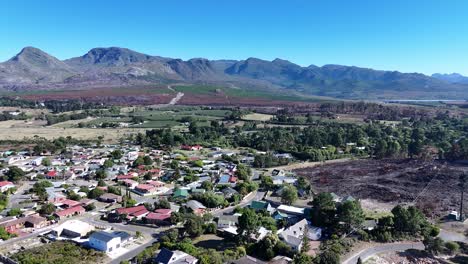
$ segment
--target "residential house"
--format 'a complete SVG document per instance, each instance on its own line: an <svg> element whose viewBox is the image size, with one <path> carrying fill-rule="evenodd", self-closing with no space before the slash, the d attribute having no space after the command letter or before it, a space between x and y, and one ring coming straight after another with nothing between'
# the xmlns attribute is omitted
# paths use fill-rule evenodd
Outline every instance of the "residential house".
<svg viewBox="0 0 468 264"><path fill-rule="evenodd" d="M232 227L236 227L238 223L238 221L239 215L221 215L218 219L217 227L220 229L222 229Z"/></svg>
<svg viewBox="0 0 468 264"><path fill-rule="evenodd" d="M85 213L85 209L80 205L73 207L59 211L57 211L54 215L57 217L61 220L74 215L80 215L84 213Z"/></svg>
<svg viewBox="0 0 468 264"><path fill-rule="evenodd" d="M291 206L285 205L281 205L276 209L280 212L284 213L288 215L303 216L304 214L304 208L302 208Z"/></svg>
<svg viewBox="0 0 468 264"><path fill-rule="evenodd" d="M1 193L8 191L10 189L15 188L15 186L12 182L8 181L0 181L0 192L3 192Z"/></svg>
<svg viewBox="0 0 468 264"><path fill-rule="evenodd" d="M236 190L230 187L228 187L221 190L221 191L226 199L230 199L233 196L237 194L239 194Z"/></svg>
<svg viewBox="0 0 468 264"><path fill-rule="evenodd" d="M181 148L183 150L194 151L203 149L204 148L200 145L182 145Z"/></svg>
<svg viewBox="0 0 468 264"><path fill-rule="evenodd" d="M106 193L102 195L97 199L100 201L108 203L118 203L122 202L122 197L118 195L111 193Z"/></svg>
<svg viewBox="0 0 468 264"><path fill-rule="evenodd" d="M77 220L69 220L57 227L52 230L52 234L58 237L58 236L75 238L76 237L82 237L86 235L90 232L94 230L94 226L91 225L85 222Z"/></svg>
<svg viewBox="0 0 468 264"><path fill-rule="evenodd" d="M246 255L236 260L228 262L230 264L265 264L267 263L256 258Z"/></svg>
<svg viewBox="0 0 468 264"><path fill-rule="evenodd" d="M176 198L184 199L188 198L189 195L188 190L184 189L177 189L173 194L173 198L174 198L178 199Z"/></svg>
<svg viewBox="0 0 468 264"><path fill-rule="evenodd" d="M119 215L126 215L127 219L131 220L132 219L137 218L135 219L140 219L146 216L149 212L144 205L140 205L138 206L131 207L127 208L120 208L116 209L116 213Z"/></svg>
<svg viewBox="0 0 468 264"><path fill-rule="evenodd" d="M258 211L265 210L271 214L274 212L274 208L272 207L270 203L263 201L252 201L250 208L256 211Z"/></svg>
<svg viewBox="0 0 468 264"><path fill-rule="evenodd" d="M172 251L165 248L162 248L159 252L154 259L154 263L159 264L195 264L199 261L196 258L182 251L176 250Z"/></svg>
<svg viewBox="0 0 468 264"><path fill-rule="evenodd" d="M294 225L289 227L285 229L278 230L278 237L291 247L293 250L300 251L303 245L303 238L305 234L309 240L319 240L322 234L322 230L320 228L312 226L308 223L305 218Z"/></svg>
<svg viewBox="0 0 468 264"><path fill-rule="evenodd" d="M138 184L138 182L131 179L125 179L121 181L124 185L132 189L136 187Z"/></svg>
<svg viewBox="0 0 468 264"><path fill-rule="evenodd" d="M157 191L157 187L153 185L149 184L139 184L135 187L135 191L136 191L143 194L152 194L156 192Z"/></svg>
<svg viewBox="0 0 468 264"><path fill-rule="evenodd" d="M172 211L171 209L156 209L155 212L151 212L145 216L145 222L149 224L160 225L166 225L170 224L170 222Z"/></svg>
<svg viewBox="0 0 468 264"><path fill-rule="evenodd" d="M188 208L192 209L193 213L199 215L203 215L206 211L207 208L201 203L195 200L191 200L187 202L186 205Z"/></svg>
<svg viewBox="0 0 468 264"><path fill-rule="evenodd" d="M99 231L91 234L89 238L89 246L99 251L107 252L111 252L121 247L122 245L122 241L121 236L115 233L111 233L103 231ZM121 232L119 233L123 234L126 232Z"/></svg>

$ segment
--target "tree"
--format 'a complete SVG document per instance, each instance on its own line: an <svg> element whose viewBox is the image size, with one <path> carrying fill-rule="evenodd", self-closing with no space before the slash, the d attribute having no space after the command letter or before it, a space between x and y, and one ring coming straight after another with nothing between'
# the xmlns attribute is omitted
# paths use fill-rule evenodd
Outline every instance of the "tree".
<svg viewBox="0 0 468 264"><path fill-rule="evenodd" d="M201 185L201 188L207 190L205 191L209 191L213 190L213 184L212 182L208 180L209 181L203 181Z"/></svg>
<svg viewBox="0 0 468 264"><path fill-rule="evenodd" d="M272 190L274 185L273 182L273 180L271 176L267 176L265 175L261 177L261 186L267 190Z"/></svg>
<svg viewBox="0 0 468 264"><path fill-rule="evenodd" d="M107 159L103 164L103 168L111 168L114 164L113 160L109 159Z"/></svg>
<svg viewBox="0 0 468 264"><path fill-rule="evenodd" d="M118 150L115 150L111 152L111 156L114 160L118 160L122 158L123 156L123 155L122 151L117 149Z"/></svg>
<svg viewBox="0 0 468 264"><path fill-rule="evenodd" d="M326 250L319 255L319 264L340 264L340 255L336 252L333 250Z"/></svg>
<svg viewBox="0 0 468 264"><path fill-rule="evenodd" d="M107 186L107 185L104 180L100 179L98 182L98 186L100 187L104 187Z"/></svg>
<svg viewBox="0 0 468 264"><path fill-rule="evenodd" d="M298 197L297 190L293 185L287 185L283 187L283 190L281 196L281 200L282 202L287 204L290 205L296 201Z"/></svg>
<svg viewBox="0 0 468 264"><path fill-rule="evenodd" d="M154 203L154 207L155 211L157 209L170 209L170 204L167 199L161 199L155 202Z"/></svg>
<svg viewBox="0 0 468 264"><path fill-rule="evenodd" d="M69 191L67 194L67 199L73 200L75 201L79 201L81 198L82 197L73 191Z"/></svg>
<svg viewBox="0 0 468 264"><path fill-rule="evenodd" d="M41 163L42 165L47 167L50 166L51 166L51 162L49 158L43 158Z"/></svg>
<svg viewBox="0 0 468 264"><path fill-rule="evenodd" d="M135 168L141 165L144 165L144 158L141 156L140 156L134 161L132 166Z"/></svg>
<svg viewBox="0 0 468 264"><path fill-rule="evenodd" d="M16 182L20 181L25 174L25 172L21 169L15 166L11 166L13 167L9 167L9 169L5 174L8 178L9 181Z"/></svg>
<svg viewBox="0 0 468 264"><path fill-rule="evenodd" d="M217 227L215 223L209 223L204 225L204 234L216 234Z"/></svg>
<svg viewBox="0 0 468 264"><path fill-rule="evenodd" d="M362 264L363 263L361 257L359 257L357 261L357 264Z"/></svg>
<svg viewBox="0 0 468 264"><path fill-rule="evenodd" d="M203 234L203 221L201 217L195 215L191 215L186 221L184 225L185 231L189 236L193 238L196 237L201 236L199 235Z"/></svg>
<svg viewBox="0 0 468 264"><path fill-rule="evenodd" d="M89 191L88 195L86 196L91 199L95 199L99 197L105 193L104 191L98 188L94 188L93 190Z"/></svg>
<svg viewBox="0 0 468 264"><path fill-rule="evenodd" d="M96 209L96 207L94 203L90 203L92 204L89 204L84 207L86 211L91 211L95 209Z"/></svg>
<svg viewBox="0 0 468 264"><path fill-rule="evenodd" d="M426 251L434 255L437 255L442 252L444 248L444 244L442 239L438 237L435 238L428 236L424 238L423 242Z"/></svg>
<svg viewBox="0 0 468 264"><path fill-rule="evenodd" d="M237 230L240 237L244 239L243 241L247 242L247 239L252 235L256 233L259 225L257 215L254 210L250 209L245 209L242 214L238 219L238 230Z"/></svg>
<svg viewBox="0 0 468 264"><path fill-rule="evenodd" d="M331 227L335 222L336 205L331 194L329 193L320 193L313 199L312 218L313 223L316 223L316 225L324 227Z"/></svg>
<svg viewBox="0 0 468 264"><path fill-rule="evenodd" d="M360 227L360 225L364 222L365 218L364 213L359 202L357 201L344 201L346 202L340 204L337 209L337 213L338 221L343 222L345 228L345 232L349 232L355 229Z"/></svg>
<svg viewBox="0 0 468 264"><path fill-rule="evenodd" d="M14 208L10 209L10 211L8 211L7 215L10 216L16 216L21 214L22 212L20 208Z"/></svg>
<svg viewBox="0 0 468 264"><path fill-rule="evenodd" d="M455 242L449 241L445 243L445 247L449 253L449 254L453 255L459 251L460 245Z"/></svg>
<svg viewBox="0 0 468 264"><path fill-rule="evenodd" d="M428 223L424 216L419 209L413 206L408 207L407 209L399 205L398 205L391 211L394 216L393 218L394 222L394 229L398 232L407 233L411 235L415 235L423 231L428 225Z"/></svg>
<svg viewBox="0 0 468 264"><path fill-rule="evenodd" d="M55 206L53 204L49 203L42 205L40 209L39 208L39 213L42 215L52 215L55 211Z"/></svg>
<svg viewBox="0 0 468 264"><path fill-rule="evenodd" d="M251 173L251 169L243 164L240 164L237 166L236 175L240 180L249 180Z"/></svg>
<svg viewBox="0 0 468 264"><path fill-rule="evenodd" d="M295 255L292 263L295 264L307 264L314 263L312 257L307 255L303 253L300 253Z"/></svg>
<svg viewBox="0 0 468 264"><path fill-rule="evenodd" d="M98 179L98 180L107 178L107 171L104 169L99 169L97 170L96 170L95 174L95 178Z"/></svg>
<svg viewBox="0 0 468 264"><path fill-rule="evenodd" d="M144 156L143 160L143 164L147 166L149 166L153 164L153 159L152 161L151 157L147 156Z"/></svg>

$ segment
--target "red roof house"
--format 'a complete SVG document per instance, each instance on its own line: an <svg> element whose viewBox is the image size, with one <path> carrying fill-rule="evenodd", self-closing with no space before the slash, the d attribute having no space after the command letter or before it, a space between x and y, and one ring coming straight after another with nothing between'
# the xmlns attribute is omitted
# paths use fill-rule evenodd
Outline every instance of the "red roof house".
<svg viewBox="0 0 468 264"><path fill-rule="evenodd" d="M8 181L0 181L0 192L4 192L11 188L14 188L15 186L12 182Z"/></svg>
<svg viewBox="0 0 468 264"><path fill-rule="evenodd" d="M136 212L140 211L144 209L146 209L144 205L140 205L140 206L131 207L127 208L120 208L116 209L116 212L120 215L125 214L129 215Z"/></svg>
<svg viewBox="0 0 468 264"><path fill-rule="evenodd" d="M63 219L74 215L80 215L84 213L85 211L85 210L82 206L78 205L78 206L73 207L56 212L55 214L59 219Z"/></svg>
<svg viewBox="0 0 468 264"><path fill-rule="evenodd" d="M156 191L157 189L157 187L153 185L149 184L140 184L135 187L135 190L141 193L152 193Z"/></svg>

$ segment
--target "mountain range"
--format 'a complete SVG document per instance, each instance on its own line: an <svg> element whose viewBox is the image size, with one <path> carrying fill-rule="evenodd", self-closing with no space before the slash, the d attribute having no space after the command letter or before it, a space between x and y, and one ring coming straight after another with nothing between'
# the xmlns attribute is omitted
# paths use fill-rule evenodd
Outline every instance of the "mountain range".
<svg viewBox="0 0 468 264"><path fill-rule="evenodd" d="M325 65L321 67L313 65L303 67L286 60L278 59L271 61L254 58L243 60L211 60L200 58L185 60L148 55L124 48L113 47L107 48L94 48L84 55L62 61L39 49L32 47L25 47L16 55L7 61L0 64L0 91L19 91L41 89L91 89L99 87L132 87L142 85L165 84L175 83L212 85L245 89L267 89L272 91L293 92L308 95L314 95L352 99L468 99L468 83L466 77L460 76L436 74L432 76L415 73L403 73L395 71L384 71L352 66L334 65Z"/></svg>
<svg viewBox="0 0 468 264"><path fill-rule="evenodd" d="M436 73L431 75L433 76L431 77L441 80L446 81L452 83L468 84L468 77L462 75L458 73L444 74Z"/></svg>

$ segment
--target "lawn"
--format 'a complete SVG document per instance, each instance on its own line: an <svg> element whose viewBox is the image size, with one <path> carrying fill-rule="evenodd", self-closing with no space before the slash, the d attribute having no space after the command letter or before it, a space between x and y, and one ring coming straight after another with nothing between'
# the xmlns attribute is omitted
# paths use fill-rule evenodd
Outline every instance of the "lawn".
<svg viewBox="0 0 468 264"><path fill-rule="evenodd" d="M218 251L223 251L226 249L232 248L236 247L236 244L232 241L228 241L218 236L211 234L207 234L201 236L197 238L193 241L194 245L198 247L209 248L214 249Z"/></svg>

